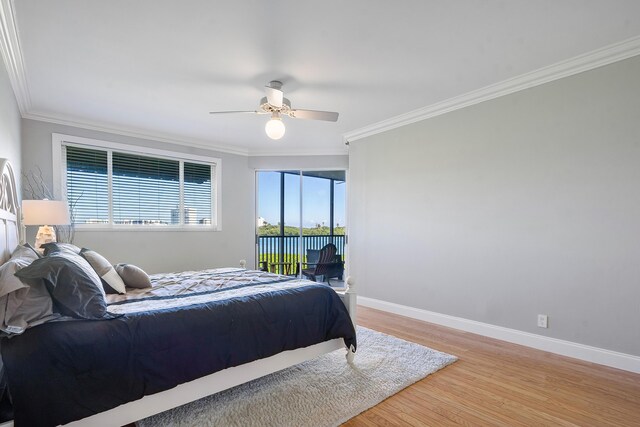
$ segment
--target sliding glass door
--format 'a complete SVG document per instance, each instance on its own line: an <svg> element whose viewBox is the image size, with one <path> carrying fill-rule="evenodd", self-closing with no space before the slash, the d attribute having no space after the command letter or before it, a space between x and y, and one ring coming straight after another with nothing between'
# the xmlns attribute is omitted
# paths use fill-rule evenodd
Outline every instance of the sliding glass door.
<svg viewBox="0 0 640 427"><path fill-rule="evenodd" d="M346 175L345 171L281 171L257 171L257 209L256 234L258 269L282 274L300 276L301 270L313 268L315 264L309 262L308 255L317 256L318 251L330 243L335 244L337 251L335 259L344 263L346 238L345 197ZM332 278L332 284L342 280L342 274L335 272ZM318 279L325 281L327 279L321 275Z"/></svg>

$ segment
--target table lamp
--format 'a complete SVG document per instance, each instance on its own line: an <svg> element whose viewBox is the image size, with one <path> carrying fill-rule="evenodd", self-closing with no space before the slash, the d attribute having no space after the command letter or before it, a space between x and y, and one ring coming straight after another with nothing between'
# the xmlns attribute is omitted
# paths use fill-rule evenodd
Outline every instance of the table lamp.
<svg viewBox="0 0 640 427"><path fill-rule="evenodd" d="M36 236L35 248L39 250L42 244L56 241L56 236L54 228L50 225L66 225L70 224L70 220L69 211L66 202L53 200L43 199L45 200L23 200L22 205L23 225L38 225L40 226Z"/></svg>

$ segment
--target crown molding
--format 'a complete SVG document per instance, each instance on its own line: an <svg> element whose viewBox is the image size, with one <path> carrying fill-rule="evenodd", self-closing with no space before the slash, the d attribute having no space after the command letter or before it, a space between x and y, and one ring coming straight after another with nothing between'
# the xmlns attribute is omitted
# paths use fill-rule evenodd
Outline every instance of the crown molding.
<svg viewBox="0 0 640 427"><path fill-rule="evenodd" d="M510 94L600 67L635 56L640 54L640 35L557 63L495 84L418 109L345 133L343 137L345 144L396 128L437 116L486 101Z"/></svg>
<svg viewBox="0 0 640 427"><path fill-rule="evenodd" d="M214 144L208 141L190 138L171 136L161 133L142 131L134 128L122 127L121 126L115 127L107 126L99 122L93 122L71 118L63 116L33 112L29 112L21 115L25 119L29 119L68 126L130 137L184 146L204 149L218 152L246 156L250 155L248 150L232 146Z"/></svg>
<svg viewBox="0 0 640 427"><path fill-rule="evenodd" d="M28 112L31 107L31 99L26 77L24 61L20 44L15 16L13 0L0 0L0 50L15 96L21 114Z"/></svg>
<svg viewBox="0 0 640 427"><path fill-rule="evenodd" d="M138 129L118 126L109 126L99 122L92 122L60 115L54 115L49 113L29 112L22 114L23 119L28 119L78 128L102 132L124 136L172 144L203 149L223 153L245 156L311 156L334 155L348 155L348 149L329 150L307 149L287 149L263 151L264 150L253 150L241 148L234 146L215 144L204 140L167 135L162 133L142 131Z"/></svg>

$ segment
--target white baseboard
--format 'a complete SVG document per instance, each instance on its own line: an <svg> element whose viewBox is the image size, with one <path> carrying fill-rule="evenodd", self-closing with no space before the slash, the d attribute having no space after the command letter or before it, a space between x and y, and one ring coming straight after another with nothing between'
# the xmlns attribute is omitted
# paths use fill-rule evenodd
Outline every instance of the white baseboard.
<svg viewBox="0 0 640 427"><path fill-rule="evenodd" d="M572 342L493 325L393 303L366 297L358 296L358 304L396 314L489 337L545 351L632 372L640 374L640 357Z"/></svg>

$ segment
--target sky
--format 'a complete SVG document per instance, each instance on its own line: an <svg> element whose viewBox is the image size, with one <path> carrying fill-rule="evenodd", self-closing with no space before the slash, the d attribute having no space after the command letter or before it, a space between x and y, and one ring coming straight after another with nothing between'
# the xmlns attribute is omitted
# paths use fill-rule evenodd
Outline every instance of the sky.
<svg viewBox="0 0 640 427"><path fill-rule="evenodd" d="M314 227L318 224L329 226L330 216L330 180L322 178L304 176L302 181L303 195L303 218L302 223L303 227ZM271 224L277 224L280 220L280 172L258 172L258 217L262 217ZM300 176L292 174L285 174L285 225L299 227L300 223ZM336 182L334 197L334 226L345 224L345 182Z"/></svg>

